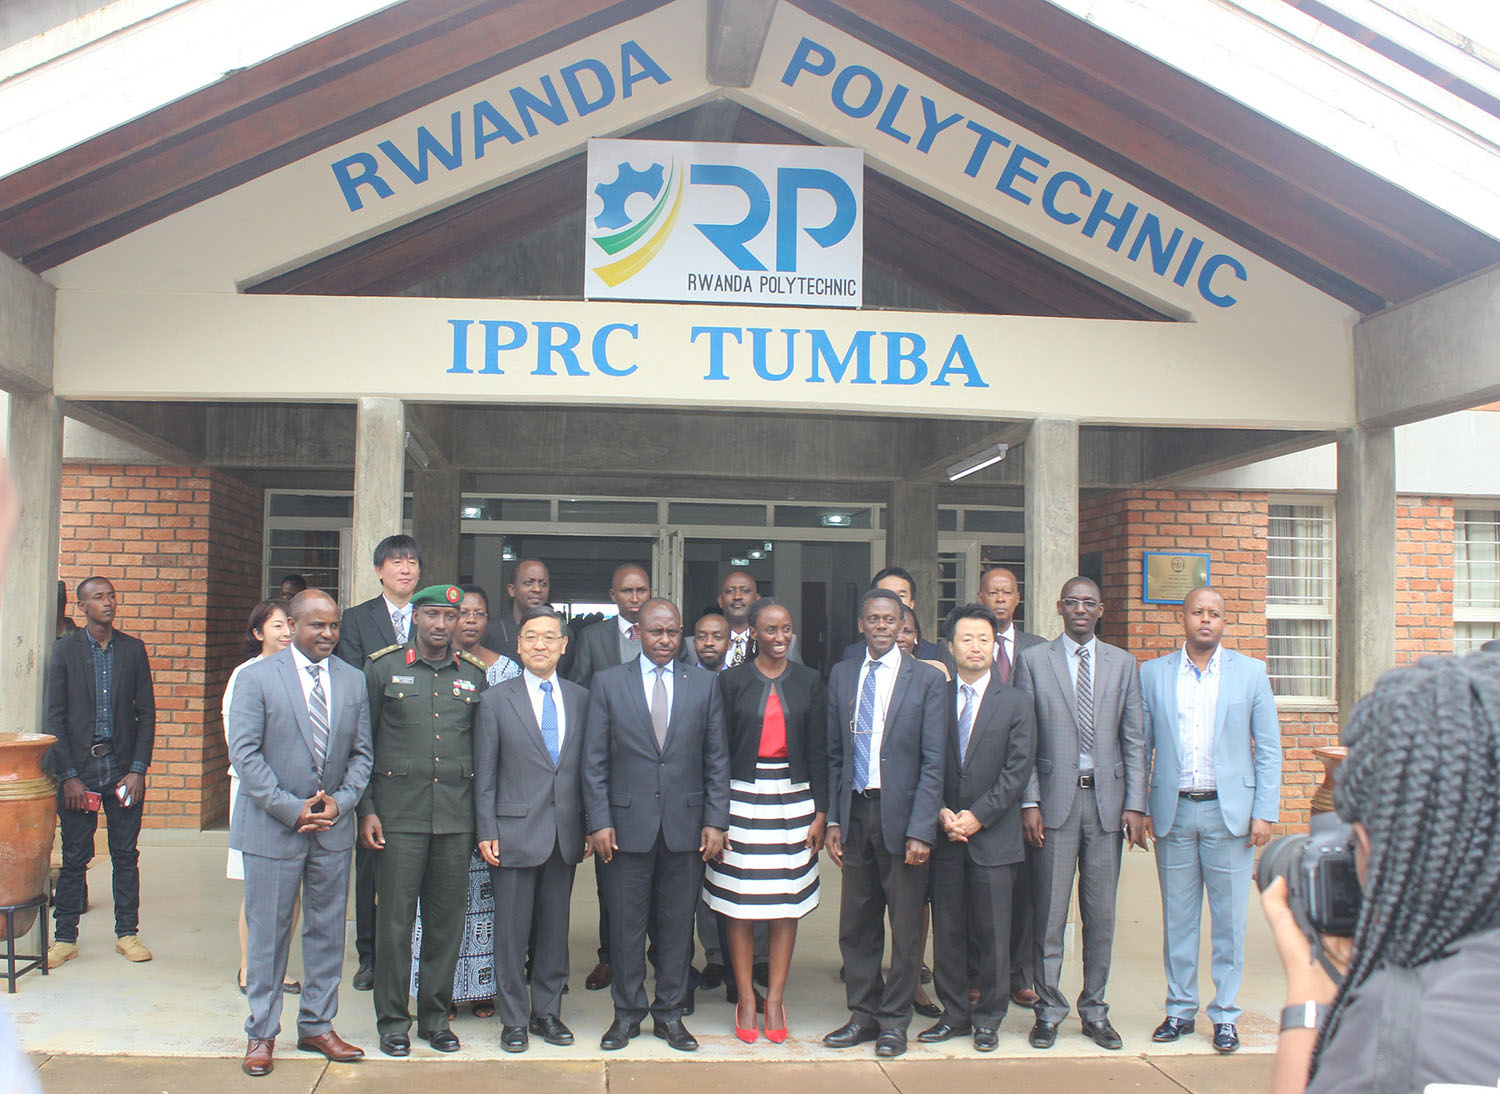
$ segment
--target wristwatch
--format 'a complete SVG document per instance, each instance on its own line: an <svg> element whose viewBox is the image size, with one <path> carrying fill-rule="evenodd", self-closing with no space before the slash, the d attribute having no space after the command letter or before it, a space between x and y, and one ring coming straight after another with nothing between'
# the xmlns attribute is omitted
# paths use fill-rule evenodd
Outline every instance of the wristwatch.
<svg viewBox="0 0 1500 1094"><path fill-rule="evenodd" d="M1310 1000L1304 1003L1296 1004L1287 1007L1282 1011L1280 1028L1281 1032L1303 1029L1318 1029L1328 1014L1330 1007Z"/></svg>

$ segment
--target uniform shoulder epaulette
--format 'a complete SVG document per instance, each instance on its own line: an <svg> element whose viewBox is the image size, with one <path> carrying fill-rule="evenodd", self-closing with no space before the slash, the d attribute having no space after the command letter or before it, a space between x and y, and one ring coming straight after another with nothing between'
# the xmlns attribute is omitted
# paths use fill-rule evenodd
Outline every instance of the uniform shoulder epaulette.
<svg viewBox="0 0 1500 1094"><path fill-rule="evenodd" d="M459 650L457 652L460 659L467 662L482 671L486 671L487 667L484 663L475 656L467 651Z"/></svg>
<svg viewBox="0 0 1500 1094"><path fill-rule="evenodd" d="M373 661L378 659L392 652L405 648L405 643L395 643L374 652L369 655L368 660Z"/></svg>

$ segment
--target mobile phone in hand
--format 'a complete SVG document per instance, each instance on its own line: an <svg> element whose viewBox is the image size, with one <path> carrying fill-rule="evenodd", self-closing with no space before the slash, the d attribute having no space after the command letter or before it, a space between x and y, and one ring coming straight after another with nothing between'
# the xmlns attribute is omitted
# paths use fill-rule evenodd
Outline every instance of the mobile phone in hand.
<svg viewBox="0 0 1500 1094"><path fill-rule="evenodd" d="M115 786L114 792L121 804L127 808L131 806L132 802L131 796L127 786L123 781Z"/></svg>
<svg viewBox="0 0 1500 1094"><path fill-rule="evenodd" d="M102 798L99 793L91 791L85 791L85 811L96 813L100 811L102 807Z"/></svg>
<svg viewBox="0 0 1500 1094"><path fill-rule="evenodd" d="M309 807L310 814L322 814L325 810L325 801L320 797Z"/></svg>

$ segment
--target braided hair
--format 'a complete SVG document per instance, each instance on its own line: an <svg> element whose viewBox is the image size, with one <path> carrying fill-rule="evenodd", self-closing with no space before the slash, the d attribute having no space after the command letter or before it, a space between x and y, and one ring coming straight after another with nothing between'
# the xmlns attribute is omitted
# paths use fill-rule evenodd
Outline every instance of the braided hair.
<svg viewBox="0 0 1500 1094"><path fill-rule="evenodd" d="M1323 1047L1337 1031L1351 993L1381 966L1416 967L1448 954L1454 943L1469 935L1500 927L1500 714L1500 655L1479 653L1462 656L1435 657L1386 673L1356 706L1342 736L1350 754L1337 770L1334 804L1341 819L1365 825L1370 845L1362 906L1354 937L1352 961L1315 1045L1309 1077L1316 1072Z"/></svg>

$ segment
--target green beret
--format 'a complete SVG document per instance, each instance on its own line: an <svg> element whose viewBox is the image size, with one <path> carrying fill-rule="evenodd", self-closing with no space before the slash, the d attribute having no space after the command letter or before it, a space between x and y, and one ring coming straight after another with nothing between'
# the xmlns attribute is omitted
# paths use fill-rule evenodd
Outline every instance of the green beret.
<svg viewBox="0 0 1500 1094"><path fill-rule="evenodd" d="M428 606L443 606L457 608L462 600L463 592L458 586L450 585L434 585L425 588L416 593L409 602L413 607Z"/></svg>

